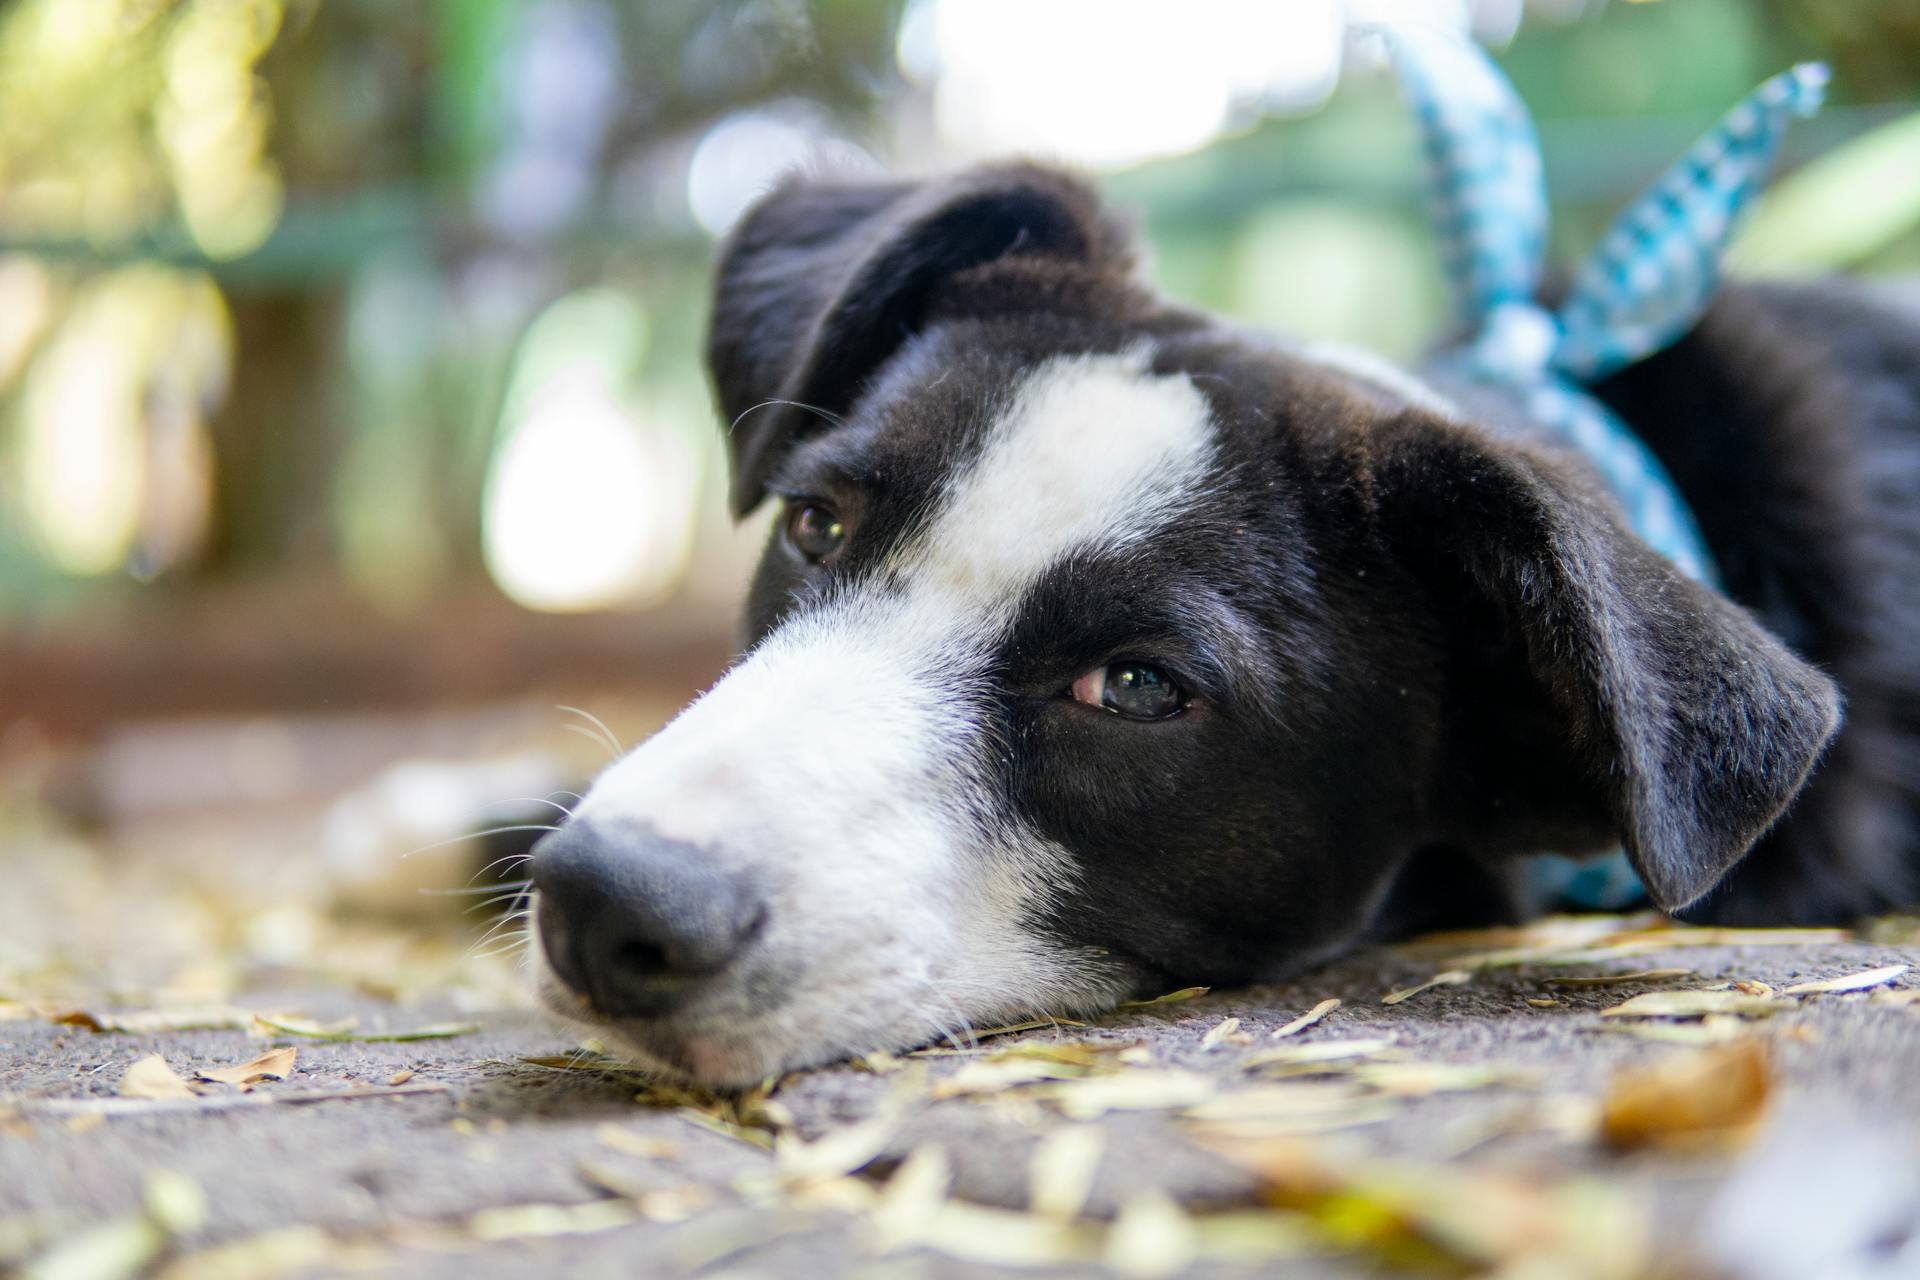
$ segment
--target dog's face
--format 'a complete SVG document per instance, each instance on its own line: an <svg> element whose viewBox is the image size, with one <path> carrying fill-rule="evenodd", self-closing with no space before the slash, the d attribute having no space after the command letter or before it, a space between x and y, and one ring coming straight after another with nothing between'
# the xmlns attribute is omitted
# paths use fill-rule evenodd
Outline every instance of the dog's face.
<svg viewBox="0 0 1920 1280"><path fill-rule="evenodd" d="M1608 509L1551 463L1473 430L1416 384L1257 340L1161 302L1132 280L1127 245L1075 181L1016 166L919 186L788 186L751 213L722 259L711 349L743 512L771 495L783 508L751 593L748 653L714 689L603 776L535 860L543 992L549 1004L637 1055L719 1084L1033 1014L1089 1012L1156 985L1260 979L1330 954L1364 931L1407 859L1429 849L1496 858L1547 848L1584 852L1624 839L1657 902L1674 907L1706 892L1788 801L1836 723L1834 690L1729 605L1679 579L1617 527Z"/></svg>

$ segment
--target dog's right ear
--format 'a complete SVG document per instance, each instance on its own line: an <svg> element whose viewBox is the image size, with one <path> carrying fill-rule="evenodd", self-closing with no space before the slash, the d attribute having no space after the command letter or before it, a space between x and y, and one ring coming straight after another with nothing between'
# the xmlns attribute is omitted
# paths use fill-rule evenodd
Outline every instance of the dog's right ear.
<svg viewBox="0 0 1920 1280"><path fill-rule="evenodd" d="M1032 164L986 166L931 182L854 184L798 179L780 186L745 215L720 252L708 355L719 403L729 427L733 508L741 516L760 503L773 465L791 445L849 408L866 379L924 322L929 297L944 280L969 268L1007 257L1036 257L1125 270L1132 259L1128 239L1106 216L1088 185L1064 173Z"/></svg>

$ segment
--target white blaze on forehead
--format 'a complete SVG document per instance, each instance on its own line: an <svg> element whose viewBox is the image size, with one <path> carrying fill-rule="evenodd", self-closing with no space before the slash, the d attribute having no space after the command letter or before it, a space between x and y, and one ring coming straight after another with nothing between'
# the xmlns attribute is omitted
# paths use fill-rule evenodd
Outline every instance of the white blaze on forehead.
<svg viewBox="0 0 1920 1280"><path fill-rule="evenodd" d="M926 576L925 587L980 602L983 597L1008 604L1045 570L1078 548L1117 548L1159 529L1191 499L1211 455L1213 428L1207 400L1186 375L1154 376L1145 372L1146 353L1060 358L1041 367L1023 384L1006 416L993 427L976 463L959 475L941 510L910 556L909 574Z"/></svg>
<svg viewBox="0 0 1920 1280"><path fill-rule="evenodd" d="M1070 553L1122 548L1167 526L1194 500L1206 478L1215 435L1207 401L1185 375L1153 376L1142 353L1057 359L1035 369L887 573L798 611L699 702L599 778L575 813L586 822L632 821L711 850L717 860L760 870L772 895L765 943L798 973L793 991L756 1042L768 1066L891 1042L898 1048L925 1034L928 999L949 1018L1004 1018L1025 1010L1097 1005L1112 981L1027 928L1033 913L1072 876L1070 858L1011 814L991 809L1002 791L981 775L985 667L1028 587Z"/></svg>

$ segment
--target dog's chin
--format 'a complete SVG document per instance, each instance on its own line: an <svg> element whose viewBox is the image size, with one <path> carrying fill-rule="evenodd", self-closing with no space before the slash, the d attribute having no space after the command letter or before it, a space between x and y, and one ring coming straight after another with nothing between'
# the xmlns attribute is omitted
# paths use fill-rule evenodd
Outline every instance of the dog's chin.
<svg viewBox="0 0 1920 1280"><path fill-rule="evenodd" d="M536 995L544 1007L607 1048L609 1054L667 1078L718 1090L746 1089L791 1071L827 1065L869 1051L910 1049L937 1038L937 1030L907 1020L889 1029L820 1027L818 1037L797 1041L790 1031L780 1031L747 1018L722 1028L704 1020L609 1018L596 1013L586 1000L560 982L542 957L535 981Z"/></svg>

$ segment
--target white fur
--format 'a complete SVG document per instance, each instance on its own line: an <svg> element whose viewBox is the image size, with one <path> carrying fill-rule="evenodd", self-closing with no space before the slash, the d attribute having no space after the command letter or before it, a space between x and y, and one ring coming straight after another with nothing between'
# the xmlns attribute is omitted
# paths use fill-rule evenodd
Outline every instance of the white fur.
<svg viewBox="0 0 1920 1280"><path fill-rule="evenodd" d="M791 618L699 702L601 777L575 812L587 823L643 822L755 873L771 901L762 950L793 974L787 1000L758 1016L723 991L668 1027L613 1027L641 1051L664 1033L705 1078L737 1083L863 1046L902 1048L959 1025L1108 1001L1118 979L1091 957L1072 954L1028 927L1033 915L1073 874L1069 857L1006 813L980 813L981 797L997 794L978 774L993 745L984 741L985 669L1029 586L1073 552L1122 547L1157 530L1191 504L1206 478L1214 432L1206 400L1185 376L1152 377L1138 353L1053 360L1028 376L971 467L956 476L923 529L896 554L892 573ZM544 984L563 1013L575 1006L547 977Z"/></svg>

